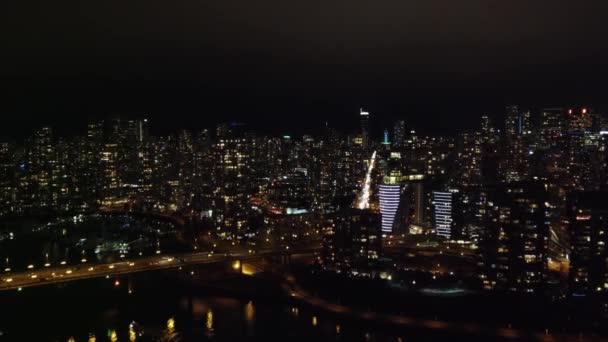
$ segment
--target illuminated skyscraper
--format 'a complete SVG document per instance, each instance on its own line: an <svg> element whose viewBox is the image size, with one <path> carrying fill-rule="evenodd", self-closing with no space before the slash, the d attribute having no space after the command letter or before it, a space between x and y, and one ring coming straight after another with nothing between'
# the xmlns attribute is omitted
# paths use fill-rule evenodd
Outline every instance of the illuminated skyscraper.
<svg viewBox="0 0 608 342"><path fill-rule="evenodd" d="M383 184L379 186L379 195L380 209L382 220L382 233L390 233L394 232L395 221L401 202L401 185L397 184Z"/></svg>
<svg viewBox="0 0 608 342"><path fill-rule="evenodd" d="M0 143L0 175L3 175L0 179L0 216L19 211L20 207L17 200L18 169L14 157L14 148L13 144L5 143Z"/></svg>
<svg viewBox="0 0 608 342"><path fill-rule="evenodd" d="M378 187L378 198L382 221L382 232L386 234L393 233L404 232L410 222L409 218L410 212L410 203L415 194L412 194L412 188L408 182L408 177L403 175L404 167L400 152L391 152L385 162L381 164L381 172L383 172L383 181Z"/></svg>
<svg viewBox="0 0 608 342"><path fill-rule="evenodd" d="M391 144L388 130L386 129L385 128L383 136L383 140L382 144L385 145L389 145Z"/></svg>
<svg viewBox="0 0 608 342"><path fill-rule="evenodd" d="M489 144L494 144L497 140L497 133L496 129L493 125L492 121L489 116L485 115L481 117L481 135L484 143Z"/></svg>
<svg viewBox="0 0 608 342"><path fill-rule="evenodd" d="M116 204L116 201L120 195L120 181L118 167L118 145L114 143L106 143L101 154L101 164L103 177L102 184L103 184L102 191L102 204L108 206Z"/></svg>
<svg viewBox="0 0 608 342"><path fill-rule="evenodd" d="M518 107L514 105L506 106L505 127L505 133L507 137L519 136L524 135L530 134L532 129L531 122L531 111L520 111Z"/></svg>
<svg viewBox="0 0 608 342"><path fill-rule="evenodd" d="M350 209L337 213L333 219L334 223L334 227L330 233L324 237L323 242L322 258L324 265L327 269L334 270L340 273L349 273L358 275L371 277L375 263L380 255L381 247L380 223L378 215L368 210Z"/></svg>
<svg viewBox="0 0 608 342"><path fill-rule="evenodd" d="M567 119L566 150L567 162L566 166L568 178L567 184L571 189L581 191L593 191L599 189L601 181L601 164L605 154L600 149L600 145L599 125L595 125L596 130L594 131L594 122L598 123L597 116L591 109L582 108L578 110L568 109Z"/></svg>
<svg viewBox="0 0 608 342"><path fill-rule="evenodd" d="M370 141L369 142L370 136L370 113L366 111L364 111L361 107L360 112L361 130L362 146L364 149L368 149Z"/></svg>
<svg viewBox="0 0 608 342"><path fill-rule="evenodd" d="M394 123L393 134L393 145L396 147L402 147L404 146L406 130L405 132L405 128L406 129L404 120L399 120Z"/></svg>
<svg viewBox="0 0 608 342"><path fill-rule="evenodd" d="M424 188L422 179L417 181L412 181L411 186L413 189L413 202L414 210L412 223L416 225L423 225L425 217L424 204Z"/></svg>
<svg viewBox="0 0 608 342"><path fill-rule="evenodd" d="M95 122L90 122L87 127L87 134L85 138L85 144L83 154L83 170L81 186L85 204L90 207L96 207L100 202L101 192L103 185L102 169L101 162L102 152L104 145L104 121L97 121Z"/></svg>
<svg viewBox="0 0 608 342"><path fill-rule="evenodd" d="M568 132L572 133L579 132L583 132L591 130L593 123L593 119L595 115L591 109L585 108L581 108L578 110L568 109L568 115L567 128Z"/></svg>
<svg viewBox="0 0 608 342"><path fill-rule="evenodd" d="M21 194L24 198L26 206L37 208L46 208L52 206L52 173L56 160L56 153L53 135L53 130L49 127L43 127L36 132L26 148L25 174L26 178L24 184L25 188Z"/></svg>
<svg viewBox="0 0 608 342"><path fill-rule="evenodd" d="M216 164L215 169L215 209L214 216L221 229L233 233L246 229L247 215L250 206L248 202L251 193L251 152L252 140L245 130L245 125L238 123L221 124L217 128L217 140L214 147Z"/></svg>
<svg viewBox="0 0 608 342"><path fill-rule="evenodd" d="M143 143L145 141L149 138L149 128L148 119L145 119L141 120L136 120L137 128L137 140L139 143Z"/></svg>
<svg viewBox="0 0 608 342"><path fill-rule="evenodd" d="M504 159L501 164L501 170L503 181L508 182L515 182L525 180L529 174L528 149L532 135L531 118L530 111L520 112L517 106L509 106L506 108L505 125L505 132L504 136L505 140L503 147Z"/></svg>
<svg viewBox="0 0 608 342"><path fill-rule="evenodd" d="M564 108L546 108L541 111L540 134L540 147L547 148L564 147L563 142L565 141L566 133L566 118Z"/></svg>
<svg viewBox="0 0 608 342"><path fill-rule="evenodd" d="M194 172L193 183L194 193L193 204L194 208L200 210L203 216L210 216L213 208L214 186L213 170L214 166L213 155L210 132L207 128L198 132L195 138L193 147L194 155Z"/></svg>
<svg viewBox="0 0 608 342"><path fill-rule="evenodd" d="M453 216L453 198L454 194L453 192L437 191L433 191L434 222L434 227L437 235L447 238L451 238L454 219Z"/></svg>
<svg viewBox="0 0 608 342"><path fill-rule="evenodd" d="M482 134L478 132L468 132L460 134L457 143L457 155L455 160L456 166L452 175L452 182L451 186L461 189L478 187L482 181L482 174L481 170L483 153L482 155L483 140L484 138Z"/></svg>
<svg viewBox="0 0 608 342"><path fill-rule="evenodd" d="M582 296L608 292L608 205L606 201L608 193L604 192L575 192L568 199L569 229L571 244L569 282L570 293L575 296Z"/></svg>
<svg viewBox="0 0 608 342"><path fill-rule="evenodd" d="M505 123L505 136L510 137L516 136L521 133L519 129L520 125L520 114L519 110L517 106L512 105L506 107Z"/></svg>
<svg viewBox="0 0 608 342"><path fill-rule="evenodd" d="M549 232L548 201L548 195L543 182L513 182L496 188L489 194L488 205L488 218L480 246L482 262L485 266L485 273L482 277L484 282L484 287L488 289L497 288L506 291L530 293L539 293L543 288L547 276Z"/></svg>

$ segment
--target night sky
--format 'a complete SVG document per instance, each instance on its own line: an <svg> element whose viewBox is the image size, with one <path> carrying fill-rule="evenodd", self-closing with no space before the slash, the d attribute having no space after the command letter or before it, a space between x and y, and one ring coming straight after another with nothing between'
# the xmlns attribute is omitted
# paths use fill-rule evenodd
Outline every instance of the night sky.
<svg viewBox="0 0 608 342"><path fill-rule="evenodd" d="M396 118L403 118L411 126L431 133L451 133L457 128L475 127L481 114L501 115L505 104L513 103L534 107L585 104L607 109L608 43L608 1L494 1L490 0L308 1L161 0L29 1L9 0L0 2L0 136L19 136L42 124L51 124L64 132L83 131L87 119L119 114L128 117L147 116L159 134L175 129L207 127L219 121L242 120L256 128L275 133L300 133L320 127L324 120L341 129L355 128L360 105L373 113L378 131Z"/></svg>

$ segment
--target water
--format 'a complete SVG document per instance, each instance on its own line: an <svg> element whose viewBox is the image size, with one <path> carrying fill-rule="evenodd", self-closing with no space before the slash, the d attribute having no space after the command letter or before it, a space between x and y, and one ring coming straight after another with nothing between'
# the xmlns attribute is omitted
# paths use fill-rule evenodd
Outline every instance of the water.
<svg viewBox="0 0 608 342"><path fill-rule="evenodd" d="M216 287L203 285L197 282L189 284L175 271L142 274L130 277L88 280L59 287L53 286L26 289L0 293L0 329L3 333L0 341L201 341L384 341L444 339L457 337L435 332L398 329L366 322L355 321L314 309L281 298L264 295L253 298L243 294L231 295ZM242 281L233 279L233 283Z"/></svg>

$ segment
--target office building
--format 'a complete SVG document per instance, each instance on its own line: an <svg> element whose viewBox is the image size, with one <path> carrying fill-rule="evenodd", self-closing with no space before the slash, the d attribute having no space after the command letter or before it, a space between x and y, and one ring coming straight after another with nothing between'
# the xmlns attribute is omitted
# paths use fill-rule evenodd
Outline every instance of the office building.
<svg viewBox="0 0 608 342"><path fill-rule="evenodd" d="M575 192L570 195L568 201L568 228L571 244L569 282L569 292L574 296L590 296L608 292L608 205L606 201L608 192L602 191L593 192Z"/></svg>
<svg viewBox="0 0 608 342"><path fill-rule="evenodd" d="M453 210L455 193L448 191L432 191L433 200L434 220L434 228L437 235L444 237L448 239L452 237L452 233L454 224Z"/></svg>

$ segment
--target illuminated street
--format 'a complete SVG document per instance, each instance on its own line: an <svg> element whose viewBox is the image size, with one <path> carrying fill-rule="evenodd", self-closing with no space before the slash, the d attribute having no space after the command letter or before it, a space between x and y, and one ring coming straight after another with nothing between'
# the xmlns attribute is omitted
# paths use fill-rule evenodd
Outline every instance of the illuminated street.
<svg viewBox="0 0 608 342"><path fill-rule="evenodd" d="M127 260L109 264L100 264L92 265L82 264L74 266L52 267L30 270L17 273L8 273L3 274L0 290L8 290L87 279L108 276L113 276L139 272L158 270L186 266L227 262L234 260L243 261L278 255L306 253L317 251L321 248L313 245L312 246L291 248L287 246L280 246L274 249L264 249L251 253L247 251L242 251L226 253L215 253L207 252L173 255L159 255L142 258L131 261Z"/></svg>

